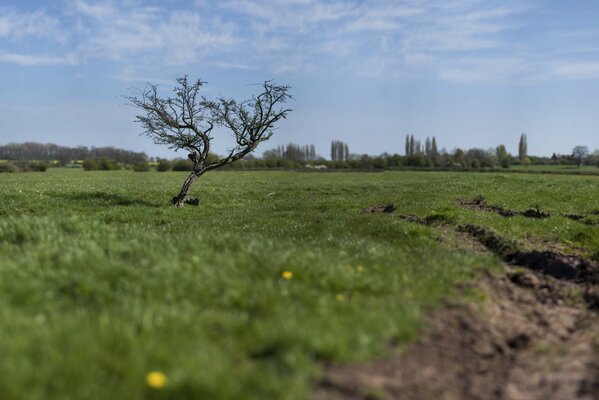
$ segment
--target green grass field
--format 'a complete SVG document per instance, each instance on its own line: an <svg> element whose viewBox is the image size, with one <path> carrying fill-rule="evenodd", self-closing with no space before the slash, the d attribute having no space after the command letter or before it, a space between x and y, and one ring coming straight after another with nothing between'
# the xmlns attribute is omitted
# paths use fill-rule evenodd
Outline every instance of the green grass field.
<svg viewBox="0 0 599 400"><path fill-rule="evenodd" d="M594 165L585 165L578 167L575 165L556 165L551 164L547 165L511 165L509 169L512 170L522 171L537 172L552 172L559 173L582 174L599 174L599 168Z"/></svg>
<svg viewBox="0 0 599 400"><path fill-rule="evenodd" d="M324 361L356 361L388 354L390 341L406 345L417 336L423 314L451 295L454 285L500 265L500 261L490 254L456 249L452 239L434 228L402 220L401 215L414 215L458 224L471 223L492 227L503 235L516 240L558 244L564 249L598 256L599 236L597 226L568 219L563 215L580 212L596 219L599 208L599 177L581 176L423 172L350 173L246 172L214 172L201 177L193 191L201 200L200 206L176 209L168 204L185 177L185 173L87 172L69 169L51 169L44 173L0 174L0 399L128 399L303 399L309 396L312 382ZM504 218L496 214L459 208L455 199L469 199L483 194L489 203L520 210L536 207L553 214L548 219ZM399 209L391 215L364 215L359 211L366 206L392 201ZM168 379L163 389L151 388L145 378L151 371L161 371ZM289 280L282 276L285 271L293 273Z"/></svg>

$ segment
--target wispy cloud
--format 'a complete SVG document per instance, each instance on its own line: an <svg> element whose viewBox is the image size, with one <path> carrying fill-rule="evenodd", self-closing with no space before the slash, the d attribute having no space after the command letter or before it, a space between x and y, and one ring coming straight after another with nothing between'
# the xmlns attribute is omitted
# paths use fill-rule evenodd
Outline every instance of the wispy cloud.
<svg viewBox="0 0 599 400"><path fill-rule="evenodd" d="M0 62L12 63L24 66L49 66L72 65L77 64L77 58L72 54L63 56L41 55L20 54L10 53L0 53Z"/></svg>
<svg viewBox="0 0 599 400"><path fill-rule="evenodd" d="M252 25L258 31L266 32L277 30L304 33L308 32L311 27L318 26L322 28L326 24L342 20L359 12L352 1L342 1L324 2L316 0L297 0L293 1L277 0L225 0L220 3L222 8L234 13L247 15L253 18Z"/></svg>
<svg viewBox="0 0 599 400"><path fill-rule="evenodd" d="M453 64L448 66L440 71L438 75L439 79L453 82L464 83L506 83L510 82L515 83L519 81L522 77L528 75L532 68L526 60L517 57L503 58L494 58L485 59L462 59Z"/></svg>
<svg viewBox="0 0 599 400"><path fill-rule="evenodd" d="M327 66L337 63L339 67L351 73L350 68L359 75L379 76L396 75L397 68L410 67L454 58L453 53L460 53L459 58L467 55L473 58L480 56L474 52L508 48L511 42L504 35L520 28L517 18L530 10L520 4L515 6L505 2L498 5L480 0L457 0L449 2L410 0L400 2L389 0L319 2L315 0L301 0L291 5L284 1L272 1L267 4L262 0L226 0L220 3L223 8L235 14L241 14L253 20L247 29L246 37L255 38L279 37L302 54L302 61L294 65L309 64L316 58ZM277 60L286 51L267 47L266 58ZM264 54L264 42L249 41L248 45ZM445 69L444 62L437 66L440 73ZM442 75L458 74L453 70Z"/></svg>
<svg viewBox="0 0 599 400"><path fill-rule="evenodd" d="M553 76L570 80L576 80L599 79L599 60L594 61L584 62L564 62L554 67L551 72Z"/></svg>
<svg viewBox="0 0 599 400"><path fill-rule="evenodd" d="M346 31L350 32L367 31L374 32L397 31L403 29L406 19L415 17L422 13L426 10L422 7L410 6L406 6L395 3L390 3L373 7L364 7L360 9L360 12L353 14L351 18L347 21L344 27Z"/></svg>
<svg viewBox="0 0 599 400"><path fill-rule="evenodd" d="M253 65L242 64L225 62L217 62L213 65L226 69L243 70L254 70L258 69L258 67Z"/></svg>
<svg viewBox="0 0 599 400"><path fill-rule="evenodd" d="M84 15L92 14L93 19L88 39L81 43L80 52L87 58L106 58L114 60L127 60L144 55L148 60L169 65L182 65L195 63L200 60L201 56L211 52L225 52L237 42L233 32L233 25L213 18L204 17L197 12L187 11L169 11L151 7L142 7L128 8L123 6L118 11L112 14L110 6L86 11ZM111 15L109 24L102 18L106 15Z"/></svg>
<svg viewBox="0 0 599 400"><path fill-rule="evenodd" d="M115 15L115 9L110 2L97 2L93 3L82 0L72 0L70 2L75 11L81 15L85 15L100 20Z"/></svg>
<svg viewBox="0 0 599 400"><path fill-rule="evenodd" d="M63 0L65 7L60 11L41 8L29 13L0 7L0 39L0 62L28 65L65 65L109 62L124 70L147 71L151 65L156 69L198 65L241 70L261 69L277 74L301 72L338 71L351 75L408 79L424 70L441 80L474 83L532 79L599 79L594 60L599 58L599 50L588 27L578 33L558 30L547 34L559 39L562 54L556 54L549 36L539 39L541 43L529 43L522 33L536 11L527 1L441 0L224 0L217 2L198 0L189 4L169 2L147 2L143 0ZM36 43L35 38L47 44L49 39L55 44L42 46Z"/></svg>
<svg viewBox="0 0 599 400"><path fill-rule="evenodd" d="M66 35L61 28L57 18L49 16L41 11L36 11L32 13L20 13L4 8L0 8L0 38L14 40L18 40L30 37L42 37L48 39L53 39L57 41L65 41Z"/></svg>

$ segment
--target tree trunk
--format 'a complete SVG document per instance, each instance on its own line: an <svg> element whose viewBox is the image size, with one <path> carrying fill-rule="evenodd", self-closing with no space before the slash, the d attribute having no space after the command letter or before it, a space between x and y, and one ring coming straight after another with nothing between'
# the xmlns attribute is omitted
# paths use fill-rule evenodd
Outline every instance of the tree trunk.
<svg viewBox="0 0 599 400"><path fill-rule="evenodd" d="M202 173L197 171L192 171L192 173L188 176L183 185L180 192L177 196L173 198L173 203L176 207L180 208L187 204L199 205L199 199L190 198L189 195L190 189L197 179Z"/></svg>

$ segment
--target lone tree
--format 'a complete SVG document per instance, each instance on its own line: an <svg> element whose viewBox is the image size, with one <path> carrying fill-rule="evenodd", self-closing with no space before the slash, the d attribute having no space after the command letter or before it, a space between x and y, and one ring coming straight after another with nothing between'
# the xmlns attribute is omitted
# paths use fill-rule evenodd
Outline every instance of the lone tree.
<svg viewBox="0 0 599 400"><path fill-rule="evenodd" d="M578 145L580 146L575 146L572 151L572 156L576 159L577 163L577 167L580 167L582 164L584 159L586 159L589 155L589 148L586 146L582 146Z"/></svg>
<svg viewBox="0 0 599 400"><path fill-rule="evenodd" d="M528 152L527 141L527 137L525 133L522 133L520 137L519 144L519 150L518 152L520 161L524 161L527 157Z"/></svg>
<svg viewBox="0 0 599 400"><path fill-rule="evenodd" d="M269 80L262 84L262 92L248 100L240 102L222 97L210 100L200 94L200 90L206 82L198 80L194 83L189 82L186 75L176 80L177 84L173 90L175 96L160 98L157 85L149 84L135 96L128 97L129 102L144 112L136 117L136 121L142 124L145 135L149 137L157 144L164 144L175 151L181 149L189 152L188 157L193 163L193 170L185 181L178 195L171 200L176 207L182 207L186 204L199 205L199 199L189 197L190 189L196 180L207 171L222 167L242 158L253 151L260 143L270 139L276 122L285 118L291 110L282 106L290 99L289 86L278 85ZM224 157L213 160L208 158L214 128L225 128L235 140L235 144Z"/></svg>

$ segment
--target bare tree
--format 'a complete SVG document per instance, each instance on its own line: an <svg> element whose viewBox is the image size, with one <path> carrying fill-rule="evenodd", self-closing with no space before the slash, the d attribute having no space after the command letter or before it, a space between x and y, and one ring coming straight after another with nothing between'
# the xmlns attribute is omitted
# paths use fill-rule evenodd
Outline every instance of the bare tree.
<svg viewBox="0 0 599 400"><path fill-rule="evenodd" d="M205 83L199 79L194 83L189 82L187 76L177 79L177 84L173 90L175 96L163 98L159 96L157 85L149 84L135 96L127 97L131 104L141 109L144 113L135 117L136 121L142 124L145 135L151 138L157 144L164 144L175 150L182 149L189 152L188 158L193 162L193 170L185 181L179 193L172 201L175 206L182 207L186 204L198 204L200 200L189 197L190 189L197 179L207 171L222 167L242 158L253 151L262 142L268 140L272 136L275 123L284 118L291 110L281 106L291 98L288 86L278 85L270 81L263 82L262 92L248 100L240 102L222 97L210 100L200 94L200 90ZM225 127L234 138L235 144L224 157L208 161L214 127Z"/></svg>

